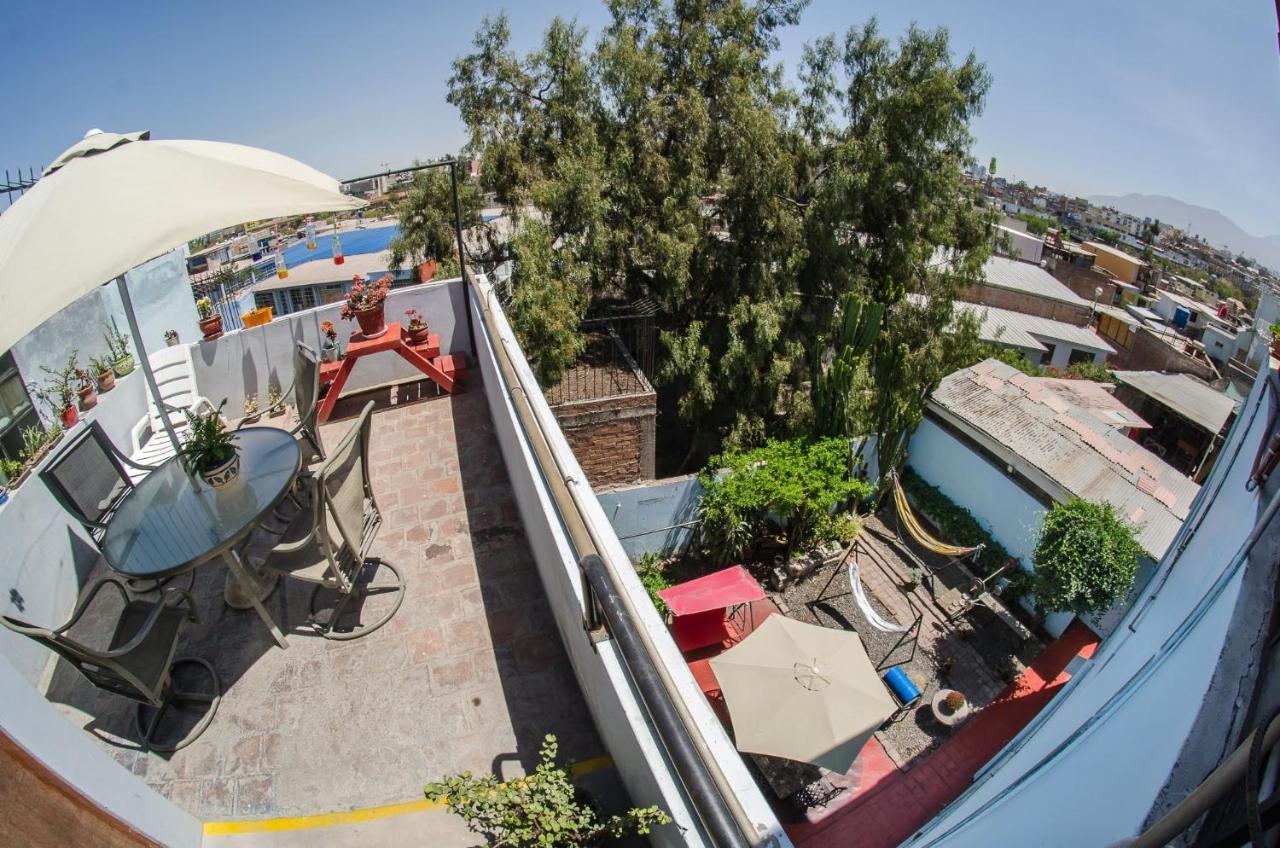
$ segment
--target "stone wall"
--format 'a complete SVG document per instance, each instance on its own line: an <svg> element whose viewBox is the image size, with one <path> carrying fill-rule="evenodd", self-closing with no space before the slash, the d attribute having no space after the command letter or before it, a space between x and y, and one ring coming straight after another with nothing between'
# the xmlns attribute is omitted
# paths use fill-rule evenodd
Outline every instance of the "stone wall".
<svg viewBox="0 0 1280 848"><path fill-rule="evenodd" d="M1073 304L1042 297L1027 293L986 285L978 284L961 290L957 295L958 300L1009 310L1020 313L1052 319L1079 326L1087 326L1090 319L1090 308L1088 304Z"/></svg>
<svg viewBox="0 0 1280 848"><path fill-rule="evenodd" d="M630 483L653 478L656 418L656 393L649 392L593 400L564 403L551 408L592 487Z"/></svg>

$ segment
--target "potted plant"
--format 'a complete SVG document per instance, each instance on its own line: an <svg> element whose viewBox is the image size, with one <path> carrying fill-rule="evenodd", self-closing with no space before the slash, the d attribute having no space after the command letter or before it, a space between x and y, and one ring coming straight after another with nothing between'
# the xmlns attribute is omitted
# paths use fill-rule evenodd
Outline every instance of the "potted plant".
<svg viewBox="0 0 1280 848"><path fill-rule="evenodd" d="M113 326L108 326L104 338L108 346L109 356L115 376L119 378L127 375L133 371L135 364L129 349L129 338Z"/></svg>
<svg viewBox="0 0 1280 848"><path fill-rule="evenodd" d="M87 411L95 406L97 402L97 390L96 381L90 371L77 368L75 374L79 407L80 411Z"/></svg>
<svg viewBox="0 0 1280 848"><path fill-rule="evenodd" d="M105 393L114 388L115 376L110 360L105 357L91 357L89 361L90 367L90 373L94 375L99 393Z"/></svg>
<svg viewBox="0 0 1280 848"><path fill-rule="evenodd" d="M596 846L612 843L633 834L646 835L656 826L670 823L670 817L656 806L630 809L626 814L604 818L595 805L573 786L566 771L555 763L557 744L554 735L547 734L540 750L540 761L532 773L524 777L504 782L491 773L475 776L468 772L426 785L425 794L432 802L443 802L451 812L464 820L472 831L485 836L490 844L508 846Z"/></svg>
<svg viewBox="0 0 1280 848"><path fill-rule="evenodd" d="M286 408L285 404L281 403L283 399L283 393L279 385L273 383L268 386L267 397L267 409L270 417L276 417L284 413Z"/></svg>
<svg viewBox="0 0 1280 848"><path fill-rule="evenodd" d="M199 316L199 326L205 340L215 340L222 335L222 315L215 311L211 299L206 296L195 301Z"/></svg>
<svg viewBox="0 0 1280 848"><path fill-rule="evenodd" d="M386 274L375 283L367 285L359 275L355 275L352 289L341 310L341 319L346 320L356 319L365 338L370 339L379 337L386 331L385 318L385 300L390 291L391 279L390 274Z"/></svg>
<svg viewBox="0 0 1280 848"><path fill-rule="evenodd" d="M221 416L221 411L226 402L225 398L217 409L202 415L189 409L184 410L190 430L190 437L178 453L189 472L197 473L209 486L220 487L237 478L239 473L239 457L234 440L234 433L227 430Z"/></svg>
<svg viewBox="0 0 1280 848"><path fill-rule="evenodd" d="M66 364L62 369L56 370L40 366L47 376L43 384L35 389L35 394L61 422L63 427L68 429L78 423L78 415L76 404L78 383L77 350L72 350Z"/></svg>
<svg viewBox="0 0 1280 848"><path fill-rule="evenodd" d="M424 343L428 340L429 332L429 327L426 321L416 309L410 308L405 311L405 315L408 319L408 324L406 328L406 334L411 345L418 345Z"/></svg>
<svg viewBox="0 0 1280 848"><path fill-rule="evenodd" d="M171 329L165 331L164 338L167 346L176 346L180 343L179 336L176 330Z"/></svg>
<svg viewBox="0 0 1280 848"><path fill-rule="evenodd" d="M259 416L259 403L256 393L249 393L245 398L243 403L244 413L244 420L251 422L256 421Z"/></svg>
<svg viewBox="0 0 1280 848"><path fill-rule="evenodd" d="M320 328L323 338L321 350L323 361L336 362L339 358L340 351L337 336L336 329L333 322L327 320L321 323Z"/></svg>
<svg viewBox="0 0 1280 848"><path fill-rule="evenodd" d="M963 693L950 689L941 689L932 697L931 708L934 716L939 722L948 727L954 726L969 716L972 710Z"/></svg>

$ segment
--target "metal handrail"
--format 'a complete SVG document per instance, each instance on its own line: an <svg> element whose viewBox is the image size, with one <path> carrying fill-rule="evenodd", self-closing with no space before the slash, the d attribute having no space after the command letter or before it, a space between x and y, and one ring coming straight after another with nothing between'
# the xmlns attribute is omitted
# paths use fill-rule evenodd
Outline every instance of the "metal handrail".
<svg viewBox="0 0 1280 848"><path fill-rule="evenodd" d="M474 290L474 303L493 346L495 361L533 455L573 547L580 560L584 581L584 628L599 632L601 613L621 651L623 659L697 813L713 842L722 848L743 848L761 843L761 836L720 768L702 732L679 695L670 671L659 660L653 638L645 628L636 626L636 610L628 593L619 591L618 569L602 551L577 499L578 494L566 484L571 477L560 464L529 400L530 391L540 394L536 384L530 390L521 379L494 318L488 299L476 280L468 275L464 283Z"/></svg>

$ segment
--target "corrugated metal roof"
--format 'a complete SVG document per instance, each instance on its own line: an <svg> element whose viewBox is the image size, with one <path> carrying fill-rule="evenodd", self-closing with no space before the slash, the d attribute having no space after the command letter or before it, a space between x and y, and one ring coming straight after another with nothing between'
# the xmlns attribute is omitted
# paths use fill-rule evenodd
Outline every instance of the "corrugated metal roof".
<svg viewBox="0 0 1280 848"><path fill-rule="evenodd" d="M1118 514L1136 526L1141 546L1156 559L1163 555L1177 533L1200 487L1113 427L1109 427L1060 394L1053 395L1064 403L1045 403L1039 378L1029 378L1004 363L991 359L945 377L928 402L933 411L961 422L998 456L1010 456L1032 468L1073 496L1114 505Z"/></svg>
<svg viewBox="0 0 1280 848"><path fill-rule="evenodd" d="M1116 371L1116 378L1213 434L1219 433L1238 405L1237 401L1188 374L1169 374L1152 371Z"/></svg>
<svg viewBox="0 0 1280 848"><path fill-rule="evenodd" d="M984 276L986 284L996 287L1025 293L1040 297L1082 306L1088 306L1089 302L1078 295L1038 265L1031 263L993 255L984 265Z"/></svg>
<svg viewBox="0 0 1280 848"><path fill-rule="evenodd" d="M1037 383L1040 388L1061 396L1063 402L1079 407L1093 416L1107 426L1128 429L1128 428L1149 429L1151 425L1117 399L1104 385L1090 380L1057 378L1040 378ZM1065 412L1065 408L1057 411Z"/></svg>
<svg viewBox="0 0 1280 848"><path fill-rule="evenodd" d="M957 302L954 309L975 312L981 323L979 334L982 339L1006 345L1043 351L1047 350L1046 343L1056 345L1065 343L1071 347L1114 355L1115 350L1109 343L1090 328L1078 326L1064 322L993 307Z"/></svg>

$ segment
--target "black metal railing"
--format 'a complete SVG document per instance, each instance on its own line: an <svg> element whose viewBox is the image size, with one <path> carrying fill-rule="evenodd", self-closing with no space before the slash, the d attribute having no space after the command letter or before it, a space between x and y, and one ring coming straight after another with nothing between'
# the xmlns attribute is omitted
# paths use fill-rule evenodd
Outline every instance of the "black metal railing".
<svg viewBox="0 0 1280 848"><path fill-rule="evenodd" d="M19 197L32 187L39 179L41 175L29 166L24 177L21 168L17 169L15 174L11 174L9 169L4 169L4 182L0 184L0 193L4 193L8 205L10 205Z"/></svg>
<svg viewBox="0 0 1280 848"><path fill-rule="evenodd" d="M607 321L594 321L583 325L587 343L583 352L554 385L548 387L545 392L548 404L555 406L571 403L653 392L642 368L632 354L614 324Z"/></svg>

